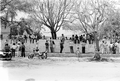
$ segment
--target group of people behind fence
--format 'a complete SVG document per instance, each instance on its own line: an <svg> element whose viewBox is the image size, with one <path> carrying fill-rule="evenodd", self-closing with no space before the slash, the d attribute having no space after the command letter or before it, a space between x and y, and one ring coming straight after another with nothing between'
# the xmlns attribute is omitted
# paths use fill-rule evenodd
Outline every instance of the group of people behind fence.
<svg viewBox="0 0 120 81"><path fill-rule="evenodd" d="M55 52L55 44L54 39L53 41L50 37L50 41L46 40L45 45L45 47L47 51L52 53ZM63 52L65 39L64 35L63 33L60 39L60 44L59 42L60 46L60 53L62 53ZM50 52L49 50L50 48Z"/></svg>
<svg viewBox="0 0 120 81"><path fill-rule="evenodd" d="M102 54L118 54L120 50L118 49L120 49L119 44L119 42L118 41L114 42L110 42L108 45L107 41L102 41L102 43L100 45L100 50Z"/></svg>
<svg viewBox="0 0 120 81"><path fill-rule="evenodd" d="M6 40L5 45L3 50L5 51L3 52L11 52L13 58L14 57L16 56L21 57L25 57L25 47L24 42L17 41L19 42L15 43L11 44L13 45L9 45L8 40Z"/></svg>
<svg viewBox="0 0 120 81"><path fill-rule="evenodd" d="M93 34L85 34L87 35L84 34L79 36L77 35L72 35L72 37L70 37L70 41L71 39L74 43L75 44L81 44L79 43L84 41L86 44L88 40L89 45L90 44L93 44L94 38Z"/></svg>

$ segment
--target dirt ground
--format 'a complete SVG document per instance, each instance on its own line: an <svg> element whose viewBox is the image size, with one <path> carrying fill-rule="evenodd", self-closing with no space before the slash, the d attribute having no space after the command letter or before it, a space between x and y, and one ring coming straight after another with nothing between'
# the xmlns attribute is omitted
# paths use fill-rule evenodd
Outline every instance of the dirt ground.
<svg viewBox="0 0 120 81"><path fill-rule="evenodd" d="M43 60L36 58L32 59L22 58L18 57L20 58L15 58L11 61L0 61L0 73L3 77L0 78L0 81L120 81L120 58L107 58L110 60L107 62L98 62L92 61L90 62L87 57L81 58L80 58L78 62L78 58L74 57L49 57L48 59L44 60Z"/></svg>

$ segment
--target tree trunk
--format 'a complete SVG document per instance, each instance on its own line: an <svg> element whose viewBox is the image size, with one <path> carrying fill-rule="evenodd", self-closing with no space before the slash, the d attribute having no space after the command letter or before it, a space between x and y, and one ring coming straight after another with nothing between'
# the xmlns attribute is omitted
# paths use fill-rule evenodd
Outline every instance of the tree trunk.
<svg viewBox="0 0 120 81"><path fill-rule="evenodd" d="M56 39L57 37L57 36L56 32L52 30L51 33L52 39Z"/></svg>
<svg viewBox="0 0 120 81"><path fill-rule="evenodd" d="M8 17L8 12L6 13L5 22L5 29L6 29L8 22L7 23Z"/></svg>
<svg viewBox="0 0 120 81"><path fill-rule="evenodd" d="M102 58L101 57L99 53L100 49L99 48L99 44L98 33L96 31L94 35L95 39L95 52L94 59L98 61Z"/></svg>

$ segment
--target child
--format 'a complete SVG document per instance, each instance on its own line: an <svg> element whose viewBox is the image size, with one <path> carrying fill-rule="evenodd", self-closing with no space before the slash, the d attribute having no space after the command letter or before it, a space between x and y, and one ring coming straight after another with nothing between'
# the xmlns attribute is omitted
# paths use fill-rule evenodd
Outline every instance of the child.
<svg viewBox="0 0 120 81"><path fill-rule="evenodd" d="M45 44L46 48L46 51L49 52L49 44L47 39Z"/></svg>
<svg viewBox="0 0 120 81"><path fill-rule="evenodd" d="M79 58L82 57L80 55L80 51L78 46L76 52L78 59L79 62Z"/></svg>

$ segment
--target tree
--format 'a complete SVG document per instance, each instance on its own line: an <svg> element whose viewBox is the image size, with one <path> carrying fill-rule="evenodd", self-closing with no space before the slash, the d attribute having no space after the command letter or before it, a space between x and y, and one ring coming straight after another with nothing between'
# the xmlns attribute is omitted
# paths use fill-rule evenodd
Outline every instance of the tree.
<svg viewBox="0 0 120 81"><path fill-rule="evenodd" d="M20 0L1 0L0 3L1 9L0 10L3 15L3 16L0 17L1 18L1 22L4 22L1 24L4 24L5 29L7 26L8 25L14 23L14 19L17 15L17 11L29 12L30 10L30 8L31 4L23 0L22 1Z"/></svg>
<svg viewBox="0 0 120 81"><path fill-rule="evenodd" d="M115 37L113 36L120 36L120 14L119 9L115 9L117 10L114 10L113 14L112 12L110 17L109 15L108 21L105 23L103 30L104 30L103 33L105 33L106 31L107 35L106 33L107 37L109 34L109 36L111 39Z"/></svg>
<svg viewBox="0 0 120 81"><path fill-rule="evenodd" d="M75 6L73 10L75 14L71 17L73 17L73 25L78 26L79 26L82 31L87 34L87 33L92 32L94 32L95 44L95 50L98 51L99 51L99 37L101 33L101 31L100 31L103 27L103 26L108 19L109 16L111 12L111 8L112 9L110 4L104 0L79 0L81 1L76 1Z"/></svg>
<svg viewBox="0 0 120 81"><path fill-rule="evenodd" d="M58 38L57 37L56 31L57 33L65 22L68 22L68 17L71 10L73 6L73 2L72 4L70 0L37 0L34 7L32 8L34 11L32 15L34 19L38 19L41 24L49 28L51 32L52 38L54 39Z"/></svg>

